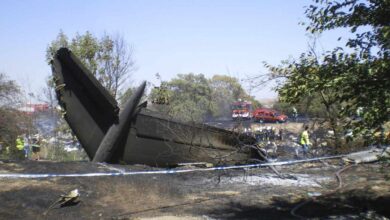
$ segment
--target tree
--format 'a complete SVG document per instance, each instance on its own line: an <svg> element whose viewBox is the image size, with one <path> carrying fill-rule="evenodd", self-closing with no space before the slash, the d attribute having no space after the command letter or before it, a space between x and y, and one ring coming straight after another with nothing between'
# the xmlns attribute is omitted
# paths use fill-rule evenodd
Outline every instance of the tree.
<svg viewBox="0 0 390 220"><path fill-rule="evenodd" d="M107 35L104 35L101 41L101 50L99 54L98 59L102 64L102 66L99 70L99 74L103 80L103 85L112 93L115 98L118 98L118 92L121 87L130 76L130 74L136 70L133 52L133 48L128 46L122 36L116 35L115 37L111 37Z"/></svg>
<svg viewBox="0 0 390 220"><path fill-rule="evenodd" d="M191 73L187 74L178 74L177 77L166 83L167 90L167 94L170 100L169 103L169 115L177 117L182 120L187 121L198 122L203 120L207 117L212 115L215 107L212 97L212 91L210 87L209 82L203 74L196 74Z"/></svg>
<svg viewBox="0 0 390 220"><path fill-rule="evenodd" d="M26 121L22 119L22 115L16 110L17 104L20 94L20 90L18 86L15 81L9 79L4 73L0 73L0 143L2 146L3 150L8 147L9 152L11 156L16 155L17 150L15 147L15 143L16 137L22 133L23 125L21 122Z"/></svg>
<svg viewBox="0 0 390 220"><path fill-rule="evenodd" d="M252 97L246 93L242 86L237 78L224 75L214 75L210 80L210 86L212 90L212 96L216 106L214 113L214 116L218 117L225 116L231 116L231 112L230 110L232 102L239 100L239 99L252 101L256 107L261 105Z"/></svg>
<svg viewBox="0 0 390 220"><path fill-rule="evenodd" d="M219 117L231 115L230 106L232 102L242 99L253 101L255 105L259 105L257 101L252 97L248 95L242 87L237 78L224 75L214 75L211 79L207 79L203 74L196 74L191 73L187 74L178 74L177 77L169 81L162 81L160 87L153 88L149 97L158 104L162 104L158 108L159 111L163 111L172 116L187 121L192 121L199 122L207 118L214 117ZM156 78L161 79L158 73Z"/></svg>
<svg viewBox="0 0 390 220"><path fill-rule="evenodd" d="M306 113L315 103L325 110L323 115L318 115L325 118L325 121L329 122L329 126L333 130L335 137L335 147L341 147L341 135L343 131L340 126L340 123L343 118L341 108L340 106L342 102L338 99L339 95L338 91L334 87L334 81L330 81L324 80L324 75L332 74L333 72L332 66L328 66L330 63L324 63L320 65L315 57L311 53L308 57L304 53L299 60L291 63L285 67L276 67L268 66L272 74L278 77L282 76L286 78L285 82L277 87L280 101L295 105L305 103ZM317 102L312 102L314 100Z"/></svg>
<svg viewBox="0 0 390 220"><path fill-rule="evenodd" d="M315 94L308 95L302 98L301 98L299 102L294 104L294 106L301 115L304 116L311 118L325 119L328 117L328 112L321 96L319 93L313 93ZM330 117L334 118L333 117L333 115L337 114L337 111L341 110L338 106L334 106L332 109L334 110L330 112ZM290 111L293 109L289 109ZM336 112L333 111L337 110Z"/></svg>
<svg viewBox="0 0 390 220"><path fill-rule="evenodd" d="M67 37L61 30L56 39L47 47L46 56L47 61L50 61L57 50L62 47L68 47L81 61L115 98L118 99L120 90L126 81L136 69L132 47L127 45L127 44L121 35L112 36L105 34L99 39L87 31L84 35L77 34L70 42Z"/></svg>
<svg viewBox="0 0 390 220"><path fill-rule="evenodd" d="M9 80L5 73L0 73L0 107L5 107L15 103L19 97L20 93L20 91L19 87L14 80Z"/></svg>
<svg viewBox="0 0 390 220"><path fill-rule="evenodd" d="M283 63L281 67L266 66L270 68L271 78L285 78L284 82L277 87L281 100L290 103L297 103L305 97L317 94L327 111L330 124L335 128L340 126L344 129L354 128L355 133L369 133L379 129L386 122L390 120L390 61L389 57L390 39L390 0L370 0L366 1L352 0L337 1L333 0L315 0L313 4L308 7L305 13L309 21L307 30L312 33L317 33L338 28L348 28L355 36L347 40L346 47L352 49L352 52L347 52L340 48L336 48L332 51L326 52L318 56L312 52L302 54L298 60ZM354 117L358 109L364 109L361 119Z"/></svg>
<svg viewBox="0 0 390 220"><path fill-rule="evenodd" d="M333 82L333 87L339 94L336 99L344 104L344 115L349 116L353 114L360 108L364 108L363 120L351 122L356 128L356 131L364 131L375 130L381 127L385 122L390 120L390 56L390 16L390 1L386 0L372 0L366 1L351 0L342 2L332 1L317 1L306 10L306 14L310 22L306 29L312 32L320 32L342 27L349 28L351 33L355 33L355 37L348 40L346 46L354 50L353 54L336 49L324 56L324 63L328 69L333 72L327 74L323 74L322 78L328 82ZM370 30L364 31L368 26Z"/></svg>

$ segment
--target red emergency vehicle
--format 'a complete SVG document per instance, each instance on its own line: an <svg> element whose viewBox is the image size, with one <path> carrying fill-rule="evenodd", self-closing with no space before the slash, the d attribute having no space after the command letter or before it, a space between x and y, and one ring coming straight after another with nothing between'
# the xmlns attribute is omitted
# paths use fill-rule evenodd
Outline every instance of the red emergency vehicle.
<svg viewBox="0 0 390 220"><path fill-rule="evenodd" d="M263 108L259 108L253 111L253 117L255 121L264 122L277 122L281 123L286 122L288 118L286 115L282 114L281 114L275 110L271 109Z"/></svg>
<svg viewBox="0 0 390 220"><path fill-rule="evenodd" d="M232 118L233 120L242 119L251 119L253 115L252 114L252 103L248 101L239 101L232 103L231 108L232 106Z"/></svg>

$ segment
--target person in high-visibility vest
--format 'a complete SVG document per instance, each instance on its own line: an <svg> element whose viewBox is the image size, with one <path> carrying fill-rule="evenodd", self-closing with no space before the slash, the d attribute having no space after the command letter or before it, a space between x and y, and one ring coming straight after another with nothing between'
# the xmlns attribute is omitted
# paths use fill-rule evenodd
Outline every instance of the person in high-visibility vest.
<svg viewBox="0 0 390 220"><path fill-rule="evenodd" d="M16 139L16 147L18 151L18 153L17 154L19 159L23 158L22 154L23 156L24 154L24 141L23 137L19 135Z"/></svg>
<svg viewBox="0 0 390 220"><path fill-rule="evenodd" d="M16 148L21 151L24 150L24 141L22 137L20 136L18 136L16 140Z"/></svg>
<svg viewBox="0 0 390 220"><path fill-rule="evenodd" d="M306 129L301 133L300 138L300 144L301 144L303 148L303 152L304 156L306 156L308 152L309 148L309 145L311 145L309 138L309 134L308 132L309 126L306 125L304 129Z"/></svg>

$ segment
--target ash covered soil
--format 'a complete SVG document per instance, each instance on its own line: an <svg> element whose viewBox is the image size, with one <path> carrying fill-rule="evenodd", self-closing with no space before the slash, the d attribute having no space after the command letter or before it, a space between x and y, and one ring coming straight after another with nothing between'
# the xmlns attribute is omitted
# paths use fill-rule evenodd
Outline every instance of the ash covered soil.
<svg viewBox="0 0 390 220"><path fill-rule="evenodd" d="M338 159L333 161L292 165L276 168L283 174L291 174L294 178L281 179L269 168L258 168L245 170L209 171L174 174L164 174L96 177L71 177L32 179L0 178L0 219L293 219L302 218L325 219L386 219L390 217L390 178L389 165L379 164L364 164L351 167L341 173L342 188L338 188L340 182L335 178L335 173L344 167ZM143 166L117 165L106 165L87 162L65 162L27 161L19 162L1 161L0 166L0 173L71 173L116 172L120 170L133 171L157 169ZM51 204L63 194L77 188L80 193L80 202L74 206L56 207L43 214Z"/></svg>

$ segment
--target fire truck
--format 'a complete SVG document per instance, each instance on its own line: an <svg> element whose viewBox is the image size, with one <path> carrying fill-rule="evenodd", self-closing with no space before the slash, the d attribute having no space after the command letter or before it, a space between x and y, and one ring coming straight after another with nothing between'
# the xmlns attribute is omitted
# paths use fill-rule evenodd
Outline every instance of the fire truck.
<svg viewBox="0 0 390 220"><path fill-rule="evenodd" d="M252 119L252 103L249 101L239 101L232 103L231 108L232 106L232 118L233 120L242 119Z"/></svg>
<svg viewBox="0 0 390 220"><path fill-rule="evenodd" d="M282 114L277 111L273 109L263 108L259 108L253 109L252 103L248 101L238 101L233 103L232 104L232 119L235 120L241 119L242 120L251 120L259 122L263 122L280 123L286 122L288 118L286 115Z"/></svg>

